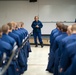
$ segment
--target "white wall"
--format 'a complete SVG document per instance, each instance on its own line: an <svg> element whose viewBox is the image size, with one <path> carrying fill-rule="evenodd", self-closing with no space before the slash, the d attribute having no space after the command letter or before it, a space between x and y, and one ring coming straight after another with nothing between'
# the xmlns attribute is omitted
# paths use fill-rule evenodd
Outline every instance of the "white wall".
<svg viewBox="0 0 76 75"><path fill-rule="evenodd" d="M31 29L32 31L31 24L35 15L39 15L40 19L42 22L49 21L74 21L76 17L76 0L39 0L35 3L31 3L28 1L0 1L0 25L2 25L8 22L13 21L18 21L16 22L21 21L23 21L25 23L25 27L30 33ZM44 26L42 30L42 33L45 34L49 34L54 27L55 27L55 23L44 23L43 22Z"/></svg>

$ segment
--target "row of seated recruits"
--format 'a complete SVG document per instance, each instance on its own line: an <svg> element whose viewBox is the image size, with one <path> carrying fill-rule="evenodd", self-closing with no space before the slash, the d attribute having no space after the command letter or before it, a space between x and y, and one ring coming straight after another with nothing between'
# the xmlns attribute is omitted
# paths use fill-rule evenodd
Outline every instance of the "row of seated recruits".
<svg viewBox="0 0 76 75"><path fill-rule="evenodd" d="M2 67L3 68L7 63L12 53L12 51L15 45L19 46L18 47L17 53L16 53L14 58L13 58L11 63L8 68L4 74L5 75L20 75L24 73L27 69L28 66L27 63L28 60L27 60L29 56L29 52L31 52L31 47L30 46L29 39L24 46L23 45L22 49L19 49L19 48L22 44L24 39L28 36L28 32L25 28L24 30L24 23L22 22L10 22L4 25L0 28L0 56L4 53L6 53L6 60L4 63L2 60L2 66L0 63L0 67ZM1 63L1 58L0 61Z"/></svg>
<svg viewBox="0 0 76 75"><path fill-rule="evenodd" d="M76 24L74 24L69 26L62 24L64 23L58 22L56 24L56 28L52 30L50 37L50 49L48 63L46 71L51 72L49 73L53 73L53 75L76 75Z"/></svg>

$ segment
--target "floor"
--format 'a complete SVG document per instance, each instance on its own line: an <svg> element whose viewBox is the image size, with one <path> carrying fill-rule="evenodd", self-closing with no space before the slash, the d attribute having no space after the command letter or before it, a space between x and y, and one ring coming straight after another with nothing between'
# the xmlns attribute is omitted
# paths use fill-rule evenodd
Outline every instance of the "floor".
<svg viewBox="0 0 76 75"><path fill-rule="evenodd" d="M42 49L39 45L37 48L33 46L31 47L32 49L32 53L30 53L30 57L28 59L28 70L22 75L54 75L50 73L46 71L45 71L47 66L48 60L48 58L49 46L44 46Z"/></svg>

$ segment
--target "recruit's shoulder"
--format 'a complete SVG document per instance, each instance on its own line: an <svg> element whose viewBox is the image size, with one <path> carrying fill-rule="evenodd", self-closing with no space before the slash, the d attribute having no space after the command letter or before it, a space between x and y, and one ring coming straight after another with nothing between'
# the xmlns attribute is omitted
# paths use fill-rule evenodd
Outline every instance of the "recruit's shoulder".
<svg viewBox="0 0 76 75"><path fill-rule="evenodd" d="M3 47L4 48L10 50L12 50L12 46L8 43L2 40L1 43Z"/></svg>
<svg viewBox="0 0 76 75"><path fill-rule="evenodd" d="M8 37L11 41L15 41L13 38L8 35Z"/></svg>
<svg viewBox="0 0 76 75"><path fill-rule="evenodd" d="M59 34L59 30L55 33L54 33L53 37L54 35L54 37Z"/></svg>
<svg viewBox="0 0 76 75"><path fill-rule="evenodd" d="M53 32L58 31L58 29L56 28L51 31Z"/></svg>
<svg viewBox="0 0 76 75"><path fill-rule="evenodd" d="M75 48L76 46L76 42L69 44L66 46L66 49L70 51L70 50Z"/></svg>
<svg viewBox="0 0 76 75"><path fill-rule="evenodd" d="M57 42L59 39L60 39L60 35L56 37Z"/></svg>
<svg viewBox="0 0 76 75"><path fill-rule="evenodd" d="M59 37L64 39L64 36L66 38L68 36L67 33L61 33L63 34L59 35Z"/></svg>
<svg viewBox="0 0 76 75"><path fill-rule="evenodd" d="M65 37L63 40L62 38L62 42L66 42L69 38L69 36Z"/></svg>
<svg viewBox="0 0 76 75"><path fill-rule="evenodd" d="M8 34L8 35L17 39L19 36L11 32L11 33Z"/></svg>

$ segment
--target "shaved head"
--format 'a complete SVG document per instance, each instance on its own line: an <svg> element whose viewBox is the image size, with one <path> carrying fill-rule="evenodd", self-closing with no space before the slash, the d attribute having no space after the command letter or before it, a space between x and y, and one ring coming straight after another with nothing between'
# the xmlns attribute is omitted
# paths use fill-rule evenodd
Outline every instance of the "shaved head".
<svg viewBox="0 0 76 75"><path fill-rule="evenodd" d="M72 31L76 31L76 24L73 24L72 27Z"/></svg>
<svg viewBox="0 0 76 75"><path fill-rule="evenodd" d="M62 28L62 32L67 32L68 26L67 25L63 25Z"/></svg>
<svg viewBox="0 0 76 75"><path fill-rule="evenodd" d="M72 34L72 25L70 25L69 27L68 25L67 34L70 35Z"/></svg>
<svg viewBox="0 0 76 75"><path fill-rule="evenodd" d="M24 22L20 22L20 27L23 28L24 28Z"/></svg>
<svg viewBox="0 0 76 75"><path fill-rule="evenodd" d="M7 23L8 27L9 25L9 30L12 30L12 26L13 27L11 22Z"/></svg>
<svg viewBox="0 0 76 75"><path fill-rule="evenodd" d="M0 34L2 32L2 28L0 26Z"/></svg>
<svg viewBox="0 0 76 75"><path fill-rule="evenodd" d="M17 24L16 22L11 22L12 24L13 29L15 29Z"/></svg>
<svg viewBox="0 0 76 75"><path fill-rule="evenodd" d="M7 24L6 24L2 26L2 32L4 33L8 33L8 30L9 28Z"/></svg>
<svg viewBox="0 0 76 75"><path fill-rule="evenodd" d="M59 30L61 30L64 24L61 22L57 22L56 25Z"/></svg>
<svg viewBox="0 0 76 75"><path fill-rule="evenodd" d="M0 38L2 35L2 28L0 26Z"/></svg>

